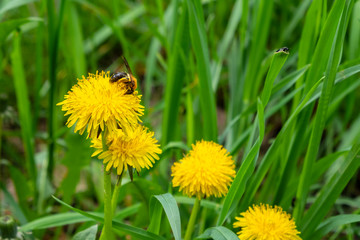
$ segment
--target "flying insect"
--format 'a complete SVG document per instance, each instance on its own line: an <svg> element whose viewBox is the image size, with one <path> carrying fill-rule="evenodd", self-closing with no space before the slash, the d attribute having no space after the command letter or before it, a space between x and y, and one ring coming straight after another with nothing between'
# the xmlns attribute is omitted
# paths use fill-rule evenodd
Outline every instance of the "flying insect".
<svg viewBox="0 0 360 240"><path fill-rule="evenodd" d="M118 82L119 83L124 83L127 90L126 94L133 94L135 91L137 87L137 80L133 75L129 65L125 57L123 56L122 58L126 68L127 72L118 72L112 75L109 81L112 83Z"/></svg>

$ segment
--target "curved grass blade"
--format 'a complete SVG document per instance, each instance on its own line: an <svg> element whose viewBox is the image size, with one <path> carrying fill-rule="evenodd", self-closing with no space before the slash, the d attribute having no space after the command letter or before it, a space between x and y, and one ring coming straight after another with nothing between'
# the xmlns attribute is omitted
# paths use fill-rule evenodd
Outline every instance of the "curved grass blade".
<svg viewBox="0 0 360 240"><path fill-rule="evenodd" d="M171 141L175 141L175 136L176 130L178 126L178 111L180 103L181 91L178 90L182 88L185 76L185 62L181 58L181 51L186 56L188 55L189 43L189 37L186 31L188 24L186 7L180 16L176 28L175 41L173 44L170 54L168 62L167 80L165 94L165 106L163 115L162 130L162 145L164 145Z"/></svg>
<svg viewBox="0 0 360 240"><path fill-rule="evenodd" d="M203 120L204 131L203 134L205 140L210 140L217 141L217 120L215 100L215 95L212 88L211 82L210 59L209 55L207 42L205 29L204 16L202 10L202 6L199 0L186 0L188 8L189 14L189 22L193 24L189 24L190 35L197 62L197 71L199 76L200 94L200 101Z"/></svg>
<svg viewBox="0 0 360 240"><path fill-rule="evenodd" d="M228 229L222 226L220 226L216 227L208 228L204 233L197 237L195 238L198 239L207 239L211 238L217 240L239 240L238 236L235 233Z"/></svg>
<svg viewBox="0 0 360 240"><path fill-rule="evenodd" d="M73 240L95 240L96 238L96 234L98 230L98 225L94 225L74 235Z"/></svg>
<svg viewBox="0 0 360 240"><path fill-rule="evenodd" d="M343 42L344 42L344 32L347 23L346 18L349 6L342 5L338 11L343 14L338 23L335 35L334 42L333 40L327 67L325 74L325 78L315 117L315 122L311 133L310 140L306 154L302 171L300 176L300 180L296 197L296 201L294 211L294 218L298 221L300 221L303 213L306 202L306 200L311 183L311 170L316 159L326 119L328 107L330 100L336 76L338 66L340 61Z"/></svg>
<svg viewBox="0 0 360 240"><path fill-rule="evenodd" d="M287 135L290 128L289 127L296 118L299 113L306 107L306 105L317 88L322 80L322 79L317 82L304 98L301 103L289 118L284 125L275 140L266 153L259 166L255 174L247 185L249 190L245 195L240 206L241 211L245 210L249 205L265 176L272 163L277 159L274 157L284 138Z"/></svg>
<svg viewBox="0 0 360 240"><path fill-rule="evenodd" d="M18 0L16 1L4 1L4 3L0 9L0 21L2 16L1 15L8 11L30 3L40 1L38 0Z"/></svg>
<svg viewBox="0 0 360 240"><path fill-rule="evenodd" d="M329 218L322 222L316 230L311 236L311 239L320 239L326 235L331 231L333 231L344 225L353 223L360 222L360 215L354 214L345 214L341 215L335 216Z"/></svg>
<svg viewBox="0 0 360 240"><path fill-rule="evenodd" d="M280 49L274 53L271 62L270 68L267 74L265 81L264 88L262 93L261 100L264 106L266 106L269 100L271 95L271 91L273 88L273 84L275 80L286 60L289 54L288 50L284 51Z"/></svg>
<svg viewBox="0 0 360 240"><path fill-rule="evenodd" d="M112 224L112 228L120 231L130 235L136 238L147 240L164 240L164 238L155 234L146 231L140 228L130 226L119 222L113 219ZM82 215L101 223L104 223L104 218L99 216L94 215L93 213L89 213L73 207L62 201L54 196L52 196L55 200L63 205L76 212L81 214Z"/></svg>
<svg viewBox="0 0 360 240"><path fill-rule="evenodd" d="M167 194L157 195L153 196L150 201L150 206L151 206L155 207L154 212L161 216L158 212L159 205L156 204L156 202L159 202L164 210L168 219L175 238L175 240L181 240L181 226L180 215L178 207L175 198L169 193L165 193ZM154 226L155 229L157 229L161 226L156 227ZM160 224L161 220L159 223Z"/></svg>
<svg viewBox="0 0 360 240"><path fill-rule="evenodd" d="M17 101L17 105L19 110L21 130L21 133L25 151L26 162L27 170L32 180L33 192L36 200L37 198L37 171L34 156L34 136L32 128L32 118L30 112L31 112L30 108L28 91L27 86L28 86L25 78L25 74L22 57L21 42L21 34L15 31L14 38L13 52L11 53L11 57L12 69L14 73L14 82Z"/></svg>
<svg viewBox="0 0 360 240"><path fill-rule="evenodd" d="M264 113L264 108L260 99L258 99L258 111L257 122L259 129L259 136L242 163L239 170L236 175L234 180L230 187L228 194L227 194L221 211L217 223L218 226L222 225L227 217L231 214L240 200L245 190L246 185L248 180L253 172L255 168L255 163L257 159L260 148L264 135L265 130Z"/></svg>
<svg viewBox="0 0 360 240"><path fill-rule="evenodd" d="M4 22L0 22L0 43L3 43L8 35L13 31L20 27L21 25L32 22L39 22L44 20L42 18L34 17L30 17L28 18L24 18L6 21Z"/></svg>
<svg viewBox="0 0 360 240"><path fill-rule="evenodd" d="M299 225L300 230L304 239L306 239L312 236L313 232L319 225L321 221L326 215L331 208L334 203L350 180L358 170L360 166L360 161L358 155L360 151L360 142L358 137L357 142L351 149L349 153L344 161L338 170L338 174L334 175L327 184L324 185L320 193L313 204L307 212L302 220Z"/></svg>
<svg viewBox="0 0 360 240"><path fill-rule="evenodd" d="M77 212L68 212L66 213L60 213L52 215L39 218L25 224L21 226L21 230L25 232L28 231L40 229L44 229L72 224L84 222L95 221L87 216L84 216ZM116 213L114 219L120 220L132 215L138 212L140 208L141 204L139 203L129 207ZM96 212L92 212L93 215L103 218L103 213Z"/></svg>

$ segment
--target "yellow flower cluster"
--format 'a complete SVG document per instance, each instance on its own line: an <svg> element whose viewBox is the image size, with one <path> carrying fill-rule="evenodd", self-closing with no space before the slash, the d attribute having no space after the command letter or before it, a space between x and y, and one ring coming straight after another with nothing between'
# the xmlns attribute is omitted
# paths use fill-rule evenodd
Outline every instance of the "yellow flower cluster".
<svg viewBox="0 0 360 240"><path fill-rule="evenodd" d="M56 105L62 105L62 110L66 112L65 115L70 115L67 121L67 126L71 127L75 124L75 132L82 134L87 130L88 135L92 140L93 146L96 150L93 156L100 154L99 157L106 165L106 172L112 168L116 168L118 176L129 167L134 167L138 172L144 167L148 168L153 166L154 161L159 159L158 154L162 153L153 132L149 132L147 129L140 125L141 121L139 117L143 115L144 111L144 107L140 105L141 97L136 90L130 94L126 85L110 81L110 74L102 72L90 75L86 78L79 79L77 84L73 86L65 97L65 100ZM103 149L101 135L104 130L106 133L106 139L107 149Z"/></svg>
<svg viewBox="0 0 360 240"><path fill-rule="evenodd" d="M300 233L296 230L296 226L294 221L289 214L282 210L282 208L277 206L273 207L268 205L261 204L259 207L255 205L251 207L245 212L240 214L242 217L236 217L237 222L233 224L234 228L240 227L241 229L238 233L238 237L243 240L302 240L298 235Z"/></svg>
<svg viewBox="0 0 360 240"><path fill-rule="evenodd" d="M220 145L213 142L205 141L197 141L192 147L193 149L179 162L175 163L172 167L173 186L175 187L179 186L180 190L190 197L195 196L200 199L204 197L214 196L219 197L226 195L229 186L235 175L235 165L233 160L225 148Z"/></svg>

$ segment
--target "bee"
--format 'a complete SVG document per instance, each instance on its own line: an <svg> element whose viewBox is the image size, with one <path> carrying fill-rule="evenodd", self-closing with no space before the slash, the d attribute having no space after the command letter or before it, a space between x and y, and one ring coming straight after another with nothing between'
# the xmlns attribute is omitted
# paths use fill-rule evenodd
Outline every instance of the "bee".
<svg viewBox="0 0 360 240"><path fill-rule="evenodd" d="M137 80L133 75L128 63L125 57L123 56L122 58L124 62L127 72L118 72L112 75L112 76L109 81L112 83L118 82L120 83L124 83L127 89L126 95L127 94L133 94L137 87Z"/></svg>
<svg viewBox="0 0 360 240"><path fill-rule="evenodd" d="M289 53L289 48L285 47L279 49L275 52L280 52Z"/></svg>

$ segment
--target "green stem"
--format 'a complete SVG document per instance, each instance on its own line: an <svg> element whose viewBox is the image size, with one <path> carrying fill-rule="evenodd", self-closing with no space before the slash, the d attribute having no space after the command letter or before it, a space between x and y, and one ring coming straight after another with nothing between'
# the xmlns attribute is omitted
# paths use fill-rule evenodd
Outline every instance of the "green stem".
<svg viewBox="0 0 360 240"><path fill-rule="evenodd" d="M192 235L196 219L197 215L199 211L200 205L200 199L196 198L192 211L190 218L185 235L184 240L190 240Z"/></svg>
<svg viewBox="0 0 360 240"><path fill-rule="evenodd" d="M103 230L101 234L100 239L108 240L113 239L112 230L112 213L111 194L111 174L107 174L104 170L104 225Z"/></svg>
<svg viewBox="0 0 360 240"><path fill-rule="evenodd" d="M120 190L122 178L122 174L119 179L118 184L115 185L114 191L112 197L111 203L112 209L112 214L116 214L115 213L117 202L118 197Z"/></svg>
<svg viewBox="0 0 360 240"><path fill-rule="evenodd" d="M112 199L111 190L111 173L107 173L105 169L106 169L106 166L104 166L104 225L100 238L100 240L108 240L113 239L112 228L112 219L113 213L112 208L112 204L111 197ZM102 133L102 139L103 151L106 151L108 148L106 144L107 129L105 129Z"/></svg>

